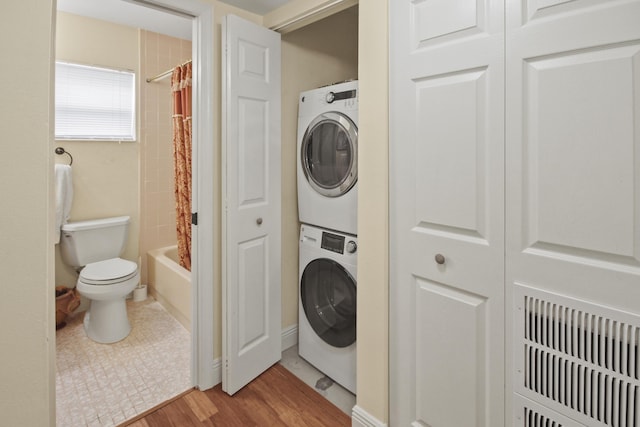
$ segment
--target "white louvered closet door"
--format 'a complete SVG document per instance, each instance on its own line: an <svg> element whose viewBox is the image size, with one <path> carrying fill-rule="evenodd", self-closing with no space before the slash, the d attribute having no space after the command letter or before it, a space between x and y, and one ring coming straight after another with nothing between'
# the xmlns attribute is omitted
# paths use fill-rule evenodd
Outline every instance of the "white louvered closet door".
<svg viewBox="0 0 640 427"><path fill-rule="evenodd" d="M510 402L515 426L640 426L640 156L640 1L548 0L507 1L506 46L506 230L507 244L506 273L509 307L507 348L513 351L507 371L515 391Z"/></svg>

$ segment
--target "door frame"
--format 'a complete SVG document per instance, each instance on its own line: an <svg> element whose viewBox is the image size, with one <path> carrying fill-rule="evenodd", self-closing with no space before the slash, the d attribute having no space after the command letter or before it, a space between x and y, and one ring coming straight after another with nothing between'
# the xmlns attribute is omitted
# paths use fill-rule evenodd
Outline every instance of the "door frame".
<svg viewBox="0 0 640 427"><path fill-rule="evenodd" d="M192 312L191 329L190 369L192 385L202 390L211 388L220 382L220 372L216 368L214 357L215 332L218 326L213 313L217 300L214 290L214 272L219 271L219 250L214 243L214 224L219 222L219 205L214 198L216 185L214 166L219 163L219 157L216 152L213 126L215 90L214 79L214 6L198 0L149 0L138 2L134 0L135 4L149 8L157 6L168 13L172 10L192 15L193 105L192 151L194 160L192 172L192 212L198 212L198 227L192 226L192 235L191 308ZM54 10L53 23L57 20ZM50 361L54 363L55 353Z"/></svg>
<svg viewBox="0 0 640 427"><path fill-rule="evenodd" d="M217 328L214 312L217 303L214 289L215 277L214 273L219 270L219 254L214 243L214 225L219 219L219 208L214 197L217 193L215 183L214 170L219 161L216 153L213 123L214 111L214 13L212 5L197 4L180 0L178 4L182 9L186 9L194 14L192 35L193 81L194 90L193 97L192 157L195 161L192 166L192 212L197 212L197 226L192 225L192 275L191 309L192 313L191 330L191 383L202 391L211 388L220 382L214 365L214 345Z"/></svg>

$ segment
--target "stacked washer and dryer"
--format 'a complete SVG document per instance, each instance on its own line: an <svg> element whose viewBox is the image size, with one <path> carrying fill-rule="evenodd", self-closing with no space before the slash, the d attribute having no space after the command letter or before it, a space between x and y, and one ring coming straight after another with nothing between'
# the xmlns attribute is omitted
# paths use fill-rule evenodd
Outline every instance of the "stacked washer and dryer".
<svg viewBox="0 0 640 427"><path fill-rule="evenodd" d="M357 183L358 81L350 81L300 93L298 121L298 155L297 178L299 219L302 224L300 232L299 291L299 355L352 393L356 393L356 351Z"/></svg>

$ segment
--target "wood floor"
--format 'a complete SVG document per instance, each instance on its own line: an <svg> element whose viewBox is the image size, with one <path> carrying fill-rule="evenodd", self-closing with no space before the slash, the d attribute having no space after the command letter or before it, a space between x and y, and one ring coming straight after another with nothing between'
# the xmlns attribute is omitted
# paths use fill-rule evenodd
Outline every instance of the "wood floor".
<svg viewBox="0 0 640 427"><path fill-rule="evenodd" d="M151 410L121 425L132 427L164 427L219 426L232 427L261 426L294 426L298 427L351 426L351 418L332 404L281 365L276 364L251 383L238 392L232 397L223 392L220 385L208 391L191 390L183 394L176 399Z"/></svg>

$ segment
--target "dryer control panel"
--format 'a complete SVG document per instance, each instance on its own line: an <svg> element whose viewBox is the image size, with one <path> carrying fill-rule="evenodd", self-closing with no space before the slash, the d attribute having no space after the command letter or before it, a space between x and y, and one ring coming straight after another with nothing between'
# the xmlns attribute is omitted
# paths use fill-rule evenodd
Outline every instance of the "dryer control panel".
<svg viewBox="0 0 640 427"><path fill-rule="evenodd" d="M309 116L309 121L318 115L328 111L336 111L345 114L349 111L351 115L357 116L358 100L359 95L358 90L358 80L354 80L341 83L329 85L306 91L301 92L299 96L298 117L305 117Z"/></svg>
<svg viewBox="0 0 640 427"><path fill-rule="evenodd" d="M341 92L335 92L331 91L326 94L325 99L327 103L332 103L335 101L340 100L344 100L354 98L356 97L356 90L355 89Z"/></svg>

